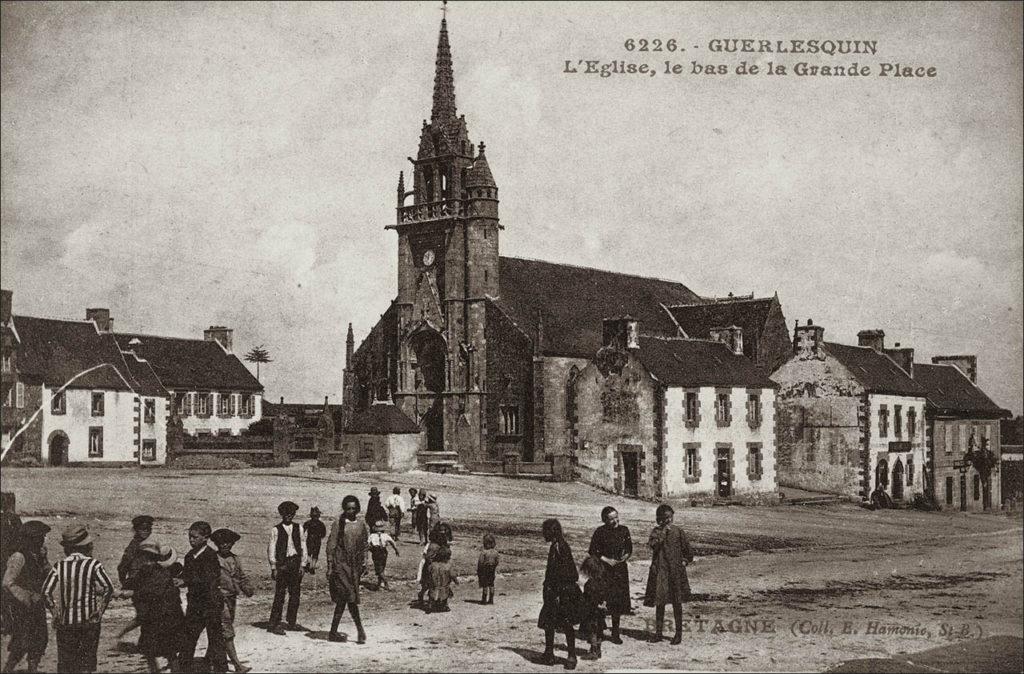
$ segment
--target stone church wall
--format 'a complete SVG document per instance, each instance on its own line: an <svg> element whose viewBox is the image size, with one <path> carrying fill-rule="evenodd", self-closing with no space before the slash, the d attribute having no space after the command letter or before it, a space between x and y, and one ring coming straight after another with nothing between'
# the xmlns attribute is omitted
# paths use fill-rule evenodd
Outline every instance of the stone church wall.
<svg viewBox="0 0 1024 674"><path fill-rule="evenodd" d="M486 309L486 423L487 450L491 460L500 461L506 451L517 451L522 460L535 460L533 453L532 376L533 370L532 345L526 337L495 303L487 302ZM502 406L515 406L519 411L519 435L504 435Z"/></svg>

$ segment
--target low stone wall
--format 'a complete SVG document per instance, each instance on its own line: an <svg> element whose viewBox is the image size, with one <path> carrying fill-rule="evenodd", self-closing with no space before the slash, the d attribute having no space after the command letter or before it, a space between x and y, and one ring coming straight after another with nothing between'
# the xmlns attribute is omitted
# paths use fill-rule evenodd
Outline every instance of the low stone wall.
<svg viewBox="0 0 1024 674"><path fill-rule="evenodd" d="M254 467L275 467L275 454L273 448L255 448L251 447L217 448L204 447L200 449L186 449L174 456L174 462L191 457L206 457L238 460ZM174 467L173 461L170 467Z"/></svg>

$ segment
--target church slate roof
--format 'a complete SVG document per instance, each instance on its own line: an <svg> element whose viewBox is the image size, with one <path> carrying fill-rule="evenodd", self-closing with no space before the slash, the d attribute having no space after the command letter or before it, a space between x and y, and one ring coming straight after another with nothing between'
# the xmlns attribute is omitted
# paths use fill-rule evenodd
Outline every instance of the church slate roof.
<svg viewBox="0 0 1024 674"><path fill-rule="evenodd" d="M124 371L126 366L116 343L111 335L98 332L94 323L90 321L73 321L39 318L16 315L12 320L21 339L18 354L18 369L20 377L27 380L37 379L50 386L58 387L63 385L76 374L107 362L113 367L102 367L75 380L67 388L86 389L130 390Z"/></svg>
<svg viewBox="0 0 1024 674"><path fill-rule="evenodd" d="M736 326L742 328L744 336L760 334L764 328L771 310L773 298L760 298L756 299L728 300L687 304L667 307L689 338L698 339L709 339L711 328Z"/></svg>
<svg viewBox="0 0 1024 674"><path fill-rule="evenodd" d="M873 393L926 397L927 391L923 386L916 382L889 357L868 347L853 346L824 341L825 351L846 367L868 392Z"/></svg>
<svg viewBox="0 0 1024 674"><path fill-rule="evenodd" d="M540 333L539 351L542 355L592 358L602 344L603 319L627 314L638 320L643 331L652 334L677 335L677 328L661 305L686 304L701 301L698 296L681 283L569 265L519 258L499 257L500 295L495 302L535 344Z"/></svg>
<svg viewBox="0 0 1024 674"><path fill-rule="evenodd" d="M227 353L217 342L201 340L153 336L140 334L116 333L117 342L123 350L130 350L147 360L163 386L169 389L200 390L229 390L247 392L263 392L263 387L235 355Z"/></svg>
<svg viewBox="0 0 1024 674"><path fill-rule="evenodd" d="M422 429L394 404L377 402L365 410L355 413L344 431L345 434L356 435L382 435L419 433Z"/></svg>
<svg viewBox="0 0 1024 674"><path fill-rule="evenodd" d="M683 339L679 338L669 339L641 336L638 357L650 373L666 386L681 387L719 386L759 388L778 388L777 384L761 373L747 357L734 354L724 343L707 340Z"/></svg>
<svg viewBox="0 0 1024 674"><path fill-rule="evenodd" d="M935 413L942 415L969 416L976 418L997 418L1012 416L1009 411L1001 408L995 403L978 387L967 378L959 369L952 365L920 364L915 363L913 367L914 379L927 390L927 401Z"/></svg>

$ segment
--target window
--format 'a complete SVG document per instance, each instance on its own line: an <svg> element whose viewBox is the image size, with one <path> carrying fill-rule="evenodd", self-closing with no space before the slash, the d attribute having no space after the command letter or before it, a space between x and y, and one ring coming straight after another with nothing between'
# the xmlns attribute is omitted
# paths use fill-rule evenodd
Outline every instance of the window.
<svg viewBox="0 0 1024 674"><path fill-rule="evenodd" d="M699 477L699 446L685 446L685 474L687 478L696 479Z"/></svg>
<svg viewBox="0 0 1024 674"><path fill-rule="evenodd" d="M906 485L909 486L913 485L914 479L914 458L912 454L907 457L906 476Z"/></svg>
<svg viewBox="0 0 1024 674"><path fill-rule="evenodd" d="M142 461L156 461L156 439L142 440Z"/></svg>
<svg viewBox="0 0 1024 674"><path fill-rule="evenodd" d="M893 424L894 436L898 438L902 437L902 406L898 405L894 405Z"/></svg>
<svg viewBox="0 0 1024 674"><path fill-rule="evenodd" d="M24 408L25 404L25 387L23 382L17 381L15 387L16 394L15 397L16 408L20 409Z"/></svg>
<svg viewBox="0 0 1024 674"><path fill-rule="evenodd" d="M210 406L212 394L206 393L197 393L195 401L195 414L198 416L210 416Z"/></svg>
<svg viewBox="0 0 1024 674"><path fill-rule="evenodd" d="M89 434L88 457L103 457L103 427L90 427Z"/></svg>
<svg viewBox="0 0 1024 674"><path fill-rule="evenodd" d="M231 393L233 394L229 394L229 416L236 416L238 407L236 394Z"/></svg>
<svg viewBox="0 0 1024 674"><path fill-rule="evenodd" d="M762 418L761 401L759 393L748 393L747 410L747 420L750 428L758 428L761 424Z"/></svg>
<svg viewBox="0 0 1024 674"><path fill-rule="evenodd" d="M104 392L93 392L91 400L91 412L92 416L104 416Z"/></svg>
<svg viewBox="0 0 1024 674"><path fill-rule="evenodd" d="M953 449L953 441L952 428L950 424L945 424L942 426L943 432L943 439L945 451L947 453L952 453Z"/></svg>
<svg viewBox="0 0 1024 674"><path fill-rule="evenodd" d="M254 396L251 394L243 394L241 397L241 408L240 412L241 416L254 416L255 400Z"/></svg>
<svg viewBox="0 0 1024 674"><path fill-rule="evenodd" d="M960 426L957 424L950 424L947 428L947 434L952 431L951 435L952 439L953 450L956 451L960 449L960 431L959 433Z"/></svg>
<svg viewBox="0 0 1024 674"><path fill-rule="evenodd" d="M687 391L685 394L684 409L684 420L687 427L695 428L699 426L700 420L700 409L698 392L694 391Z"/></svg>
<svg viewBox="0 0 1024 674"><path fill-rule="evenodd" d="M519 411L518 406L502 406L500 410L502 418L502 432L506 435L517 435L520 433L519 418Z"/></svg>
<svg viewBox="0 0 1024 674"><path fill-rule="evenodd" d="M879 424L879 437L885 438L888 437L889 425L889 414L887 406L881 405L878 412Z"/></svg>
<svg viewBox="0 0 1024 674"><path fill-rule="evenodd" d="M945 499L946 505L953 505L953 498L954 482L953 477L947 475L945 483Z"/></svg>
<svg viewBox="0 0 1024 674"><path fill-rule="evenodd" d="M187 417L192 415L192 401L191 394L186 392L178 392L175 394L178 413L179 417Z"/></svg>
<svg viewBox="0 0 1024 674"><path fill-rule="evenodd" d="M912 407L907 411L907 430L909 438L915 438L917 428L917 417L916 408Z"/></svg>
<svg viewBox="0 0 1024 674"><path fill-rule="evenodd" d="M217 409L218 416L228 416L231 412L231 394L225 393L219 393L218 396L218 411Z"/></svg>
<svg viewBox="0 0 1024 674"><path fill-rule="evenodd" d="M716 408L715 413L716 417L716 421L719 426L729 426L731 422L731 407L730 394L727 392L716 392Z"/></svg>
<svg viewBox="0 0 1024 674"><path fill-rule="evenodd" d="M60 392L55 394L51 399L51 414L58 415L62 415L66 413L66 391L62 390Z"/></svg>
<svg viewBox="0 0 1024 674"><path fill-rule="evenodd" d="M973 477L973 499L976 501L980 499L980 489L981 483L979 475L975 474Z"/></svg>
<svg viewBox="0 0 1024 674"><path fill-rule="evenodd" d="M748 478L751 480L760 480L763 474L762 467L762 460L761 445L757 443L750 443L748 446Z"/></svg>
<svg viewBox="0 0 1024 674"><path fill-rule="evenodd" d="M362 444L360 452L360 460L365 461L372 461L374 457L374 450L373 443L365 440Z"/></svg>
<svg viewBox="0 0 1024 674"><path fill-rule="evenodd" d="M146 399L144 402L144 423L151 424L155 423L156 419L156 402L152 399Z"/></svg>
<svg viewBox="0 0 1024 674"><path fill-rule="evenodd" d="M2 357L2 372L7 373L12 372L12 360L10 354L5 353Z"/></svg>

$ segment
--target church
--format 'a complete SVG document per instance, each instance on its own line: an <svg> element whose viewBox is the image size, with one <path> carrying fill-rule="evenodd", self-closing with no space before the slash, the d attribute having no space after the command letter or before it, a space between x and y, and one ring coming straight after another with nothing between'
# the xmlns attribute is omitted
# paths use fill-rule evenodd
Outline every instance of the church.
<svg viewBox="0 0 1024 674"><path fill-rule="evenodd" d="M741 350L765 376L790 352L789 334L777 297L704 299L681 283L555 263L501 256L499 246L504 227L499 215L499 186L489 167L485 144L472 142L465 117L457 112L447 21L442 18L437 46L432 107L429 121L424 120L410 175L398 174L395 223L386 226L397 234L397 295L357 349L350 326L343 383L343 422L345 426L377 404L392 404L422 429L419 465L482 471L510 457L525 464L548 462L556 479L571 479L576 472L574 427L581 412L573 406L575 380L605 345L605 320L626 317L647 335L678 339L715 339L721 327L744 332Z"/></svg>

